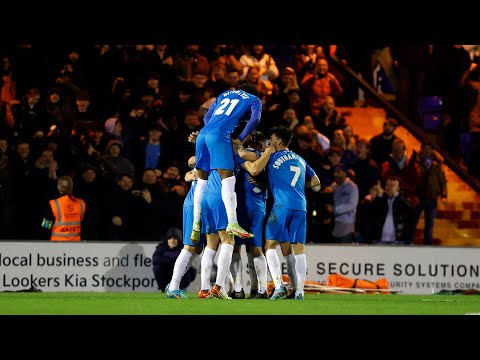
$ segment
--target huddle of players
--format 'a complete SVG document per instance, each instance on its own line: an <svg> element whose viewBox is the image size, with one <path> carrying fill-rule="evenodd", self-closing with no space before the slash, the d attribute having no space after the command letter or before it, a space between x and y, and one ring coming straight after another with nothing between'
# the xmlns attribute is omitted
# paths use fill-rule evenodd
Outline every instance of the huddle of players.
<svg viewBox="0 0 480 360"><path fill-rule="evenodd" d="M303 300L304 296L303 288L305 280L307 263L305 255L306 225L306 208L305 187L311 187L313 191L320 191L320 181L311 167L298 155L287 149L293 137L291 130L282 126L271 129L268 145L262 133L253 131L261 116L261 105L256 88L250 84L244 84L239 90L227 91L219 95L204 117L205 125L199 133L190 134L189 140L196 143L195 163L195 168L185 176L187 180L193 180L192 187L184 202L184 217L183 221L184 247L176 262L171 282L166 289L167 298L187 298L185 292L179 288L180 279L205 246L201 262L201 289L197 297L229 299L224 289L225 280L229 275L235 246L246 245L250 268L255 270L257 280L252 286L257 285L255 298L267 299L267 266L275 286L271 299L275 300L287 297L287 289L282 282L280 262L275 248L279 242L286 261L291 284L294 291L291 295L296 299ZM210 288L210 274L219 244L221 244L217 260L217 273L214 287ZM267 184L273 199L272 208L264 229L266 213L267 186L261 184ZM240 122L248 118L248 122L236 140L232 140L231 135ZM262 235L265 230L265 255L262 249Z"/></svg>
<svg viewBox="0 0 480 360"><path fill-rule="evenodd" d="M198 298L211 297L225 299L229 298L224 289L224 284L229 272L235 246L245 245L252 279L252 287L251 298L268 299L267 288L267 263L275 288L270 299L275 300L287 297L303 300L303 289L306 273L305 242L306 236L306 210L305 187L312 187L312 190L320 191L320 182L311 167L299 156L287 149L293 135L286 126L271 129L270 146L262 133L255 131L244 141L245 147L235 144L235 168L236 184L235 189L238 200L237 209L239 224L255 236L242 239L226 233L227 217L221 196L221 180L216 169L210 172L201 207L202 238L195 244L189 238L193 208L190 198L196 187L195 168L186 176L188 180L193 180L191 189L185 200L184 213L184 249L181 254L191 248L190 253L199 254L205 246L201 262L201 287ZM282 281L281 266L276 250L278 242L287 263L287 269L293 290L289 295ZM172 289L172 284L176 274L174 269L174 275L167 291L167 297L178 298L187 297L181 289ZM221 242L217 263L217 275L214 286L210 290L210 276L215 256ZM263 223L266 216L267 184L273 197L273 205L266 224ZM262 239L265 225L265 253L264 255ZM186 261L183 269L185 273L189 265ZM195 257L191 256L190 265ZM181 277L177 276L179 285Z"/></svg>

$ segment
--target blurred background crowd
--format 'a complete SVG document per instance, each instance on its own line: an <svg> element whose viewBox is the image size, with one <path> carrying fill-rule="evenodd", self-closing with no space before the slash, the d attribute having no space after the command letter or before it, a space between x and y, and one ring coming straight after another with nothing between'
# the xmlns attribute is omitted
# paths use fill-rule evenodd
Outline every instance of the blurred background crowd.
<svg viewBox="0 0 480 360"><path fill-rule="evenodd" d="M354 123L348 123L338 107L358 107L375 106L374 102L329 60L335 57L351 68L418 126L424 125L418 111L419 102L423 97L434 96L442 98L442 120L439 132L439 146L463 164L474 177L480 177L478 162L474 161L480 154L480 81L478 65L478 45L361 45L357 44L273 45L115 45L45 45L0 46L0 238L40 240L50 238L40 224L48 201L58 197L57 184L59 176L68 175L75 179L74 195L85 200L87 209L82 226L82 240L160 241L171 227L182 228L182 205L190 185L184 180L188 160L196 150L187 139L189 134L202 128L204 114L217 95L228 89L236 89L244 82L254 83L259 90L263 106L262 119L257 129L267 134L269 128L283 124L292 129L295 135L291 149L303 156L319 175L323 189L319 194L308 193L308 242L334 242L335 212L333 184L343 181L334 177L334 170L338 162L345 166L345 176L358 186L358 198L355 206L356 242L375 242L375 236L361 230L370 226L361 209L378 191L382 192L390 175L401 179L399 192L407 199L413 215L420 209L433 209L437 198L448 196L441 171L434 175L428 169L442 160L432 152L432 144L424 142L420 154L413 154L395 134L399 119L387 118L382 133L368 140L356 133ZM412 215L407 226L411 231L404 242L409 243L418 218ZM468 149L462 152L462 136L468 136Z"/></svg>

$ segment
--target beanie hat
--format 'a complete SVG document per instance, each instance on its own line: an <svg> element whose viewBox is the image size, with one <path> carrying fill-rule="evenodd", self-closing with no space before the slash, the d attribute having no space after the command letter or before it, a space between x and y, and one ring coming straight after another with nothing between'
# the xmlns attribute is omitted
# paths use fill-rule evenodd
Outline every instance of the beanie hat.
<svg viewBox="0 0 480 360"><path fill-rule="evenodd" d="M113 139L111 140L107 143L107 151L110 150L111 147L115 145L118 145L120 148L121 151L123 147L122 144L119 140Z"/></svg>
<svg viewBox="0 0 480 360"><path fill-rule="evenodd" d="M105 129L108 134L112 134L114 130L115 125L118 120L118 118L113 117L106 120L104 125Z"/></svg>

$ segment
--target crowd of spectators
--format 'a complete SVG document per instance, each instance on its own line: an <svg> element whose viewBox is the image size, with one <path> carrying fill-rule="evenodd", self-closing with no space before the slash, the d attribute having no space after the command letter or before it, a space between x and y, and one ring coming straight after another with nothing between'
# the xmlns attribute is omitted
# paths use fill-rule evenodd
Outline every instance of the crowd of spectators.
<svg viewBox="0 0 480 360"><path fill-rule="evenodd" d="M394 133L398 124L395 119L387 118L382 133L369 140L355 135L355 123L348 123L336 106L352 106L363 100L355 87L328 59L332 56L338 56L368 81L374 82L375 67L383 66L392 79L390 84L400 101L394 103L420 125L413 105L419 96L433 93L442 96L447 104L441 131L450 131L445 147L452 152L459 148L447 141L459 138L462 131L469 131L471 151L478 153L479 115L480 98L478 71L465 48L456 45L395 47L321 44L317 45L126 45L50 46L20 45L0 48L0 239L46 239L40 227L43 208L48 201L58 196L56 186L59 176L68 175L75 180L74 195L85 200L87 209L82 227L82 240L160 241L170 227L182 228L182 205L189 188L183 177L188 168L187 161L196 151L187 138L190 133L201 129L205 112L218 94L228 89L236 89L244 82L256 84L264 107L258 130L268 133L269 128L282 124L291 128L295 135L291 149L301 155L316 171L322 182L322 192L308 192L308 242L380 242L379 235L368 231L370 218L362 213L393 177L399 181L399 193L405 198L408 223L399 242L410 243L422 208L433 217L437 196L447 197L446 180L437 166L441 166L441 159L430 151L431 144L422 143L422 157L406 146ZM353 212L347 216L340 212L339 199L348 203L340 189L355 183ZM478 166L468 162L468 169L478 177ZM431 243L432 218L430 229L425 234L425 243ZM343 219L348 219L348 227L338 225ZM470 97L461 97L462 90L469 93ZM436 176L429 173L433 163Z"/></svg>

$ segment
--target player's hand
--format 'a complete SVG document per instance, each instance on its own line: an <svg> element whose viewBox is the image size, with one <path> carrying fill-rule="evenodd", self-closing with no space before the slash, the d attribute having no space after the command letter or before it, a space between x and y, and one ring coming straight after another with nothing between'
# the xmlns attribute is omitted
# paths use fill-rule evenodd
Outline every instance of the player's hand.
<svg viewBox="0 0 480 360"><path fill-rule="evenodd" d="M187 182L195 181L198 180L198 173L196 169L193 169L185 174L184 180Z"/></svg>
<svg viewBox="0 0 480 360"><path fill-rule="evenodd" d="M241 145L242 142L238 139L232 139L231 142L232 140L232 144L236 145L234 144Z"/></svg>
<svg viewBox="0 0 480 360"><path fill-rule="evenodd" d="M272 145L269 145L265 150L265 151L269 151L270 153L274 153L276 152L276 148Z"/></svg>
<svg viewBox="0 0 480 360"><path fill-rule="evenodd" d="M243 151L243 146L239 144L233 143L232 146L233 144L233 148L234 154L235 154L239 156L240 156L240 152L242 148Z"/></svg>
<svg viewBox="0 0 480 360"><path fill-rule="evenodd" d="M249 175L248 174L247 179L249 182L250 183L256 185L257 185L257 181L256 180L253 176Z"/></svg>
<svg viewBox="0 0 480 360"><path fill-rule="evenodd" d="M191 176L193 181L199 180L198 179L198 171L195 169L194 168L191 172Z"/></svg>
<svg viewBox="0 0 480 360"><path fill-rule="evenodd" d="M195 131L197 132L192 132L188 137L188 141L191 143L196 143L196 141L199 131Z"/></svg>

